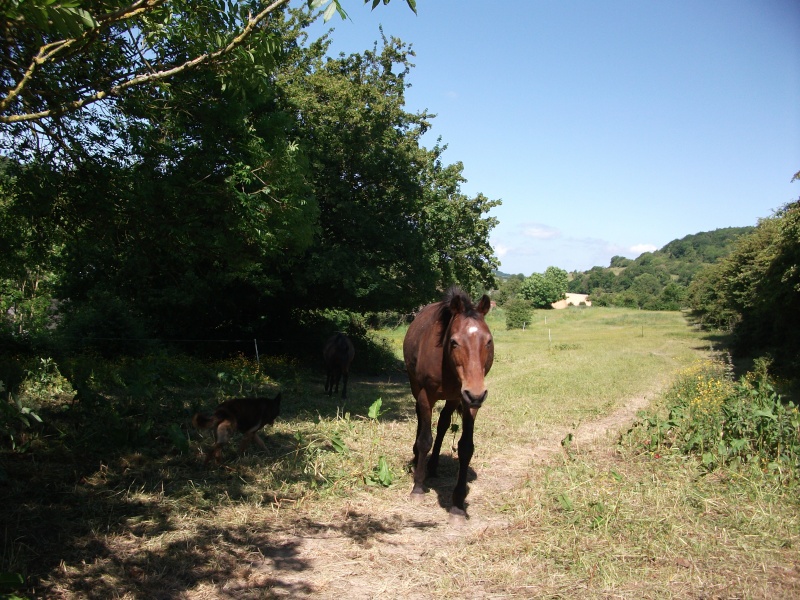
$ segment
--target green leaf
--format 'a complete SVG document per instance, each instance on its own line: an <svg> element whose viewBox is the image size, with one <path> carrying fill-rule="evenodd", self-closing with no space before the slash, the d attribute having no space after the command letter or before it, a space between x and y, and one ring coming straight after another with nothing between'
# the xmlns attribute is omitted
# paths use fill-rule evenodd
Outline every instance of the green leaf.
<svg viewBox="0 0 800 600"><path fill-rule="evenodd" d="M571 500L564 494L559 494L557 498L559 503L564 510L569 512L573 510L573 504Z"/></svg>
<svg viewBox="0 0 800 600"><path fill-rule="evenodd" d="M168 435L173 444L178 450L181 453L187 453L189 450L189 442L186 436L183 432L180 426L176 423L172 423L168 429Z"/></svg>
<svg viewBox="0 0 800 600"><path fill-rule="evenodd" d="M337 10L337 6L333 1L325 10L323 14L324 23L325 22L329 21Z"/></svg>
<svg viewBox="0 0 800 600"><path fill-rule="evenodd" d="M335 6L336 4L336 9L342 20L345 20L349 18L346 12L341 5L338 0L334 0Z"/></svg>
<svg viewBox="0 0 800 600"><path fill-rule="evenodd" d="M73 10L77 17L83 22L84 26L88 29L94 28L98 26L97 22L91 14L87 11L83 9L78 8Z"/></svg>
<svg viewBox="0 0 800 600"><path fill-rule="evenodd" d="M20 573L16 573L0 572L0 589L12 589L24 585L24 579Z"/></svg>
<svg viewBox="0 0 800 600"><path fill-rule="evenodd" d="M378 480L384 487L388 487L393 482L393 476L389 468L388 463L384 456L380 456L378 466Z"/></svg>
<svg viewBox="0 0 800 600"><path fill-rule="evenodd" d="M375 402L372 403L368 410L368 417L377 420L381 414L382 414L380 410L382 405L382 399L378 398Z"/></svg>
<svg viewBox="0 0 800 600"><path fill-rule="evenodd" d="M776 416L772 411L768 410L756 410L752 413L756 416L767 418L772 420L776 420Z"/></svg>
<svg viewBox="0 0 800 600"><path fill-rule="evenodd" d="M334 432L330 438L330 442L336 452L340 454L343 454L347 452L347 447L345 443L338 432Z"/></svg>
<svg viewBox="0 0 800 600"><path fill-rule="evenodd" d="M736 452L741 450L747 446L748 440L739 438L740 439L734 439L730 441L730 445L732 450Z"/></svg>

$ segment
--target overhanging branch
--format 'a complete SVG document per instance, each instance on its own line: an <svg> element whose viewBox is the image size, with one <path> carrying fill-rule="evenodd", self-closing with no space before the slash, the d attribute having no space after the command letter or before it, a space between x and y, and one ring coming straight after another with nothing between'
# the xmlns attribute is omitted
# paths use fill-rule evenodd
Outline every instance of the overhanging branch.
<svg viewBox="0 0 800 600"><path fill-rule="evenodd" d="M290 0L277 0L255 15L250 17L239 34L225 46L214 51L203 54L169 69L139 75L103 90L98 91L55 108L34 112L18 114L0 114L0 123L8 124L35 121L76 111L86 106L122 92L128 88L166 79L182 72L227 55L243 44L259 24L280 6L287 4ZM72 48L78 46L92 35L96 35L98 28L91 28L80 36L48 44L41 47L16 86L7 93L0 101L0 112L8 110L14 100L20 96L39 68L43 65L58 60ZM98 20L98 25L105 28L151 10L165 0L139 0L129 6L107 15Z"/></svg>

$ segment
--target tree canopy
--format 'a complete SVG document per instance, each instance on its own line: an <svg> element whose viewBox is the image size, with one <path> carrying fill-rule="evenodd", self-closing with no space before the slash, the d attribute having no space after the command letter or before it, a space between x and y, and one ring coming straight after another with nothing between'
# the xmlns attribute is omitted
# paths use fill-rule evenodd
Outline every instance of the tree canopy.
<svg viewBox="0 0 800 600"><path fill-rule="evenodd" d="M706 325L729 328L735 333L736 354L748 356L770 354L778 369L795 374L800 363L800 200L778 209L773 216L761 219L754 230L740 239L733 250L725 259L701 272L690 287L690 306Z"/></svg>
<svg viewBox="0 0 800 600"><path fill-rule="evenodd" d="M68 0L58 3L46 0L11 0L2 4L0 12L4 43L0 47L0 123L34 122L77 111L103 100L121 96L130 88L164 82L178 74L207 64L223 69L243 56L248 56L261 67L281 49L266 21L290 0L239 2L186 2L182 0L136 0L120 3L113 0ZM348 17L339 0L305 0L310 10L325 8L324 17L327 22L337 11L342 18ZM416 13L416 0L406 0L409 7ZM376 8L382 0L372 0L372 9Z"/></svg>
<svg viewBox="0 0 800 600"><path fill-rule="evenodd" d="M108 335L172 337L216 336L274 330L299 309L406 310L433 299L451 283L475 290L491 287L497 262L487 238L496 221L485 214L499 201L461 193L463 165L443 163L444 146L423 148L420 137L430 128L433 115L406 111L404 95L414 54L400 40L384 39L371 50L334 59L326 59L327 39L307 41L305 31L314 17L309 12L284 8L274 10L235 52L173 73L167 82L126 87L125 92L59 116L2 125L5 160L0 171L0 246L14 250L2 260L3 308L38 305L38 315L57 305L62 316L61 328L76 337L89 335L102 319ZM168 18L153 7L147 18L162 15L155 32L159 55L176 62L213 53L244 19L202 21L193 4L184 15ZM82 56L102 67L134 70L142 57L111 50L114 41L98 37ZM88 76L79 60L61 62L61 76ZM16 311L15 329L29 331L35 322ZM163 11L177 10L178 4L164 3Z"/></svg>
<svg viewBox="0 0 800 600"><path fill-rule="evenodd" d="M568 282L568 275L566 271L557 267L551 266L546 269L545 274L533 273L521 284L518 295L530 302L534 308L546 308L564 298L567 290Z"/></svg>

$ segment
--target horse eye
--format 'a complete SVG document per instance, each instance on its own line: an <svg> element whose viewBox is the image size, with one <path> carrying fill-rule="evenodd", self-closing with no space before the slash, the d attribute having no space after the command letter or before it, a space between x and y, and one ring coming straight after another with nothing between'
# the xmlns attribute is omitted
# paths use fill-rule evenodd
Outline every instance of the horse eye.
<svg viewBox="0 0 800 600"><path fill-rule="evenodd" d="M486 346L488 346L486 347L492 346L493 342L492 338L491 340L490 338L487 342Z"/></svg>
<svg viewBox="0 0 800 600"><path fill-rule="evenodd" d="M456 340L452 339L451 338L450 343L451 348L455 348L459 346L458 342Z"/></svg>

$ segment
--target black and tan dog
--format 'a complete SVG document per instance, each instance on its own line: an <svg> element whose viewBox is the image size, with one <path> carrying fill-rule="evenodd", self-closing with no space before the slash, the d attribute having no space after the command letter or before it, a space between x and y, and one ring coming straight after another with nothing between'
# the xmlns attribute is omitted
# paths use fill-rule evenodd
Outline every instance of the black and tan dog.
<svg viewBox="0 0 800 600"><path fill-rule="evenodd" d="M192 420L193 425L199 429L212 429L215 443L207 454L205 462L207 464L213 456L217 462L221 462L221 449L237 430L243 434L243 438L239 446L240 455L254 439L262 449L266 449L264 442L258 435L258 431L267 424L272 425L280 413L281 392L274 398L241 398L229 400L219 405L212 415L195 414Z"/></svg>

